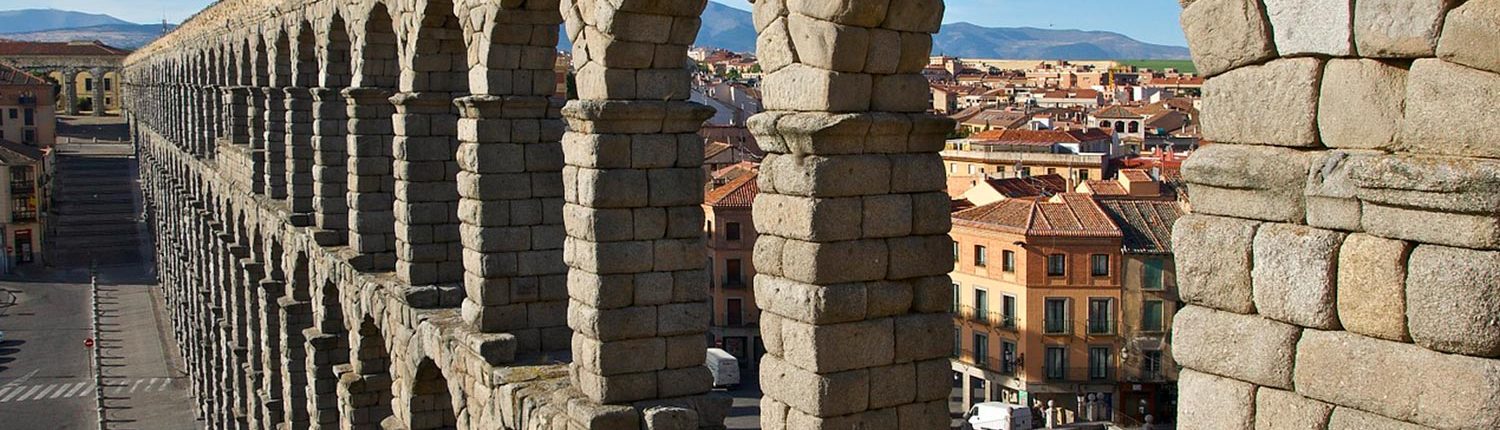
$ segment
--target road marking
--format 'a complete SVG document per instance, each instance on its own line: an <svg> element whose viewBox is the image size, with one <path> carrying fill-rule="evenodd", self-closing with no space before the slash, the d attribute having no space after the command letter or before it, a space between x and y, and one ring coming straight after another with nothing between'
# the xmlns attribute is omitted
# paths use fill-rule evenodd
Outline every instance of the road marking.
<svg viewBox="0 0 1500 430"><path fill-rule="evenodd" d="M51 384L45 384L14 386L0 386L0 403L45 400L67 399L80 397L94 394L95 384L90 380L76 382L62 382ZM172 388L171 384L172 378L143 378L120 381L119 386L107 387L106 392L114 394L161 392Z"/></svg>

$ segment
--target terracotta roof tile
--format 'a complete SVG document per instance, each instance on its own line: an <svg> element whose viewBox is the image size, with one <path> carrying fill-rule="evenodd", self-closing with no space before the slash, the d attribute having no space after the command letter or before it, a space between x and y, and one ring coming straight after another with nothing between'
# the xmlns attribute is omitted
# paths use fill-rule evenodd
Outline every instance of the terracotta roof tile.
<svg viewBox="0 0 1500 430"><path fill-rule="evenodd" d="M714 207L751 207L759 191L757 180L758 172L740 176L721 186L707 191L704 198L705 204Z"/></svg>
<svg viewBox="0 0 1500 430"><path fill-rule="evenodd" d="M1088 187L1094 194L1108 196L1122 196L1130 194L1122 185L1116 181L1110 180L1088 180L1086 183Z"/></svg>
<svg viewBox="0 0 1500 430"><path fill-rule="evenodd" d="M1174 222L1183 214L1182 205L1174 201L1124 200L1109 200L1100 202L1101 206L1120 228L1124 235L1122 247L1125 252L1146 253L1172 253L1171 237Z"/></svg>
<svg viewBox="0 0 1500 430"><path fill-rule="evenodd" d="M986 183L1000 193L1008 198L1041 197L1050 197L1057 194L1067 192L1067 180L1058 174L1049 174L1022 178L986 179Z"/></svg>
<svg viewBox="0 0 1500 430"><path fill-rule="evenodd" d="M1059 195L1047 201L1036 201L1017 199L1010 199L958 212L953 215L953 222L957 225L1035 236L1102 237L1122 237L1121 231L1097 203L1085 194L1068 193Z"/></svg>
<svg viewBox="0 0 1500 430"><path fill-rule="evenodd" d="M41 78L27 73L19 69L4 64L0 64L0 85L50 85L49 82Z"/></svg>
<svg viewBox="0 0 1500 430"><path fill-rule="evenodd" d="M0 41L0 56L56 55L61 56L127 56L131 51L113 47L97 41L87 42L42 42L8 41Z"/></svg>

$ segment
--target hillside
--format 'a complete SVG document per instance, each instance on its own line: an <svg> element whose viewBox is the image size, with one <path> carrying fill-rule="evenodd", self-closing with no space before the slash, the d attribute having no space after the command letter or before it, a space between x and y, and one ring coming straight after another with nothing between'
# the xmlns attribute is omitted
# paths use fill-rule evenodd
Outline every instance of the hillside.
<svg viewBox="0 0 1500 430"><path fill-rule="evenodd" d="M25 9L17 10L0 11L0 33L26 33L38 31L106 25L133 24L107 15L48 9Z"/></svg>
<svg viewBox="0 0 1500 430"><path fill-rule="evenodd" d="M62 42L80 40L98 40L108 45L126 49L136 49L154 40L165 33L162 25L140 24L131 24L127 23L62 29L47 30L19 33L0 34L0 38L14 40L48 42ZM176 27L168 25L168 29Z"/></svg>

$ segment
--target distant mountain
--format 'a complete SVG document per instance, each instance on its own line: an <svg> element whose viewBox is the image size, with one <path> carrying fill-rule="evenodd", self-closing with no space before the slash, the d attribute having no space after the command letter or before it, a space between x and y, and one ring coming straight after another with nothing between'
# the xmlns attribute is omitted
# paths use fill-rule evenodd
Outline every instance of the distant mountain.
<svg viewBox="0 0 1500 430"><path fill-rule="evenodd" d="M19 10L0 11L0 33L28 33L37 31L107 25L134 24L107 15L58 10L54 9L27 9Z"/></svg>
<svg viewBox="0 0 1500 430"><path fill-rule="evenodd" d="M963 22L944 25L940 33L934 37L933 54L975 58L1106 60L1131 59L1189 59L1189 50L1185 47L1159 45L1142 42L1117 33L1100 31L1058 30L1031 28L989 28Z"/></svg>
<svg viewBox="0 0 1500 430"><path fill-rule="evenodd" d="M992 28L961 22L944 25L940 33L934 37L933 54L977 58L1105 60L1120 59L1189 59L1189 50L1185 47L1150 44L1116 33L1100 31L1058 30L1031 28ZM754 52L756 36L751 13L710 1L702 16L702 24L695 45L716 47L741 52ZM567 50L567 42L564 36L563 45Z"/></svg>
<svg viewBox="0 0 1500 430"><path fill-rule="evenodd" d="M98 40L110 46L127 49L136 49L149 43L177 26L171 25L164 26L160 24L134 24L126 23L39 31L20 33L0 34L0 38L14 40L48 42L63 42L81 40Z"/></svg>

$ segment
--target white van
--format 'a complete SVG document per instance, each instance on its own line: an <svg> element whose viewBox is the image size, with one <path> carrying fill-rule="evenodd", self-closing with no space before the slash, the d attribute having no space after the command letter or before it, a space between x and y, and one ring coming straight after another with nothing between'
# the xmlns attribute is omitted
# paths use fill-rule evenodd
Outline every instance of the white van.
<svg viewBox="0 0 1500 430"><path fill-rule="evenodd" d="M714 348L708 348L706 354L706 358L705 365L713 376L713 387L726 387L737 386L740 382L740 371L738 361L736 357L722 349Z"/></svg>
<svg viewBox="0 0 1500 430"><path fill-rule="evenodd" d="M1032 430L1032 411L1025 406L999 402L987 402L974 405L964 416L965 428L975 430Z"/></svg>

